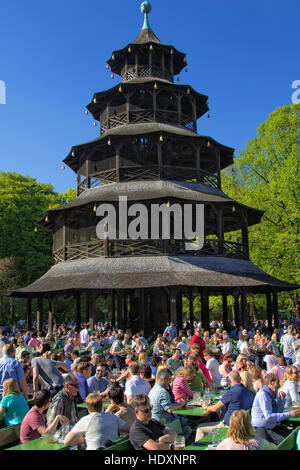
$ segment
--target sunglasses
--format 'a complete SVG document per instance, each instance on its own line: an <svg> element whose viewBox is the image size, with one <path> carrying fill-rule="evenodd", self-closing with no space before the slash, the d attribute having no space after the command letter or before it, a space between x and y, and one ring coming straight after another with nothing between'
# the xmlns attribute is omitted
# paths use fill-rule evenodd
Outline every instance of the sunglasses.
<svg viewBox="0 0 300 470"><path fill-rule="evenodd" d="M69 384L73 387L79 389L80 387L80 385L78 384Z"/></svg>
<svg viewBox="0 0 300 470"><path fill-rule="evenodd" d="M142 409L138 409L138 411L145 413L147 413L151 412L152 408L152 406L149 407L151 408Z"/></svg>

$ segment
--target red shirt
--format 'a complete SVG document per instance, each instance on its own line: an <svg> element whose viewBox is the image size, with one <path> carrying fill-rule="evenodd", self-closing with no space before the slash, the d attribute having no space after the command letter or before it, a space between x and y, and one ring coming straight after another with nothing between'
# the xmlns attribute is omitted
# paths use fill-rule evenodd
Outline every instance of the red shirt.
<svg viewBox="0 0 300 470"><path fill-rule="evenodd" d="M21 443L29 442L30 441L41 437L40 433L38 432L38 428L45 426L45 419L43 415L33 406L23 419L20 430L20 439Z"/></svg>
<svg viewBox="0 0 300 470"><path fill-rule="evenodd" d="M203 361L197 361L197 364L198 366L201 370L204 376L208 379L209 383L213 382L212 381L209 371L206 367L202 362Z"/></svg>
<svg viewBox="0 0 300 470"><path fill-rule="evenodd" d="M202 360L203 358L203 352L206 348L206 345L203 339L195 334L194 334L191 339L190 342L190 349L193 344L197 344L200 346L199 355Z"/></svg>

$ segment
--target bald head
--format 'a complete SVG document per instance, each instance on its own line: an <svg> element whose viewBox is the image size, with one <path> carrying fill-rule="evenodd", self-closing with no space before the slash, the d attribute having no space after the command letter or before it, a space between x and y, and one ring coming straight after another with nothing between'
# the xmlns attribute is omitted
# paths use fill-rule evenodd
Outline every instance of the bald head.
<svg viewBox="0 0 300 470"><path fill-rule="evenodd" d="M241 378L239 372L236 370L234 370L230 372L228 378L229 376L230 381L232 385L241 383Z"/></svg>

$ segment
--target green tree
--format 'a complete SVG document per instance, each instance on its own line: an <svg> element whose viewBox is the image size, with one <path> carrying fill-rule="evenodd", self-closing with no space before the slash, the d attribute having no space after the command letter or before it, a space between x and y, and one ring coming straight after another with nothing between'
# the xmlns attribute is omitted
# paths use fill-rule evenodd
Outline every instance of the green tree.
<svg viewBox="0 0 300 470"><path fill-rule="evenodd" d="M223 183L222 188L225 193L243 204L265 211L261 223L249 228L249 245L251 261L269 274L280 279L293 283L300 284L299 215L300 200L299 181L300 129L300 104L294 104L290 106L284 106L272 112L266 121L259 126L256 137L250 140L246 148L234 162L233 166L223 172ZM300 300L299 291L294 291L280 296L282 306L293 307L299 314Z"/></svg>

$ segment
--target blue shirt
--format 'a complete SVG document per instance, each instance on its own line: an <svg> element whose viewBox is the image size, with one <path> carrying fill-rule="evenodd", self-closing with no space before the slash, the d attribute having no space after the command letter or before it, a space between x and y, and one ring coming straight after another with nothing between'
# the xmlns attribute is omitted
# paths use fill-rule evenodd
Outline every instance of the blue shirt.
<svg viewBox="0 0 300 470"><path fill-rule="evenodd" d="M170 421L175 419L173 415L166 411L173 406L170 395L167 389L163 385L156 383L150 391L148 395L150 400L150 403L152 407L152 418L158 420L165 419L166 421Z"/></svg>
<svg viewBox="0 0 300 470"><path fill-rule="evenodd" d="M21 363L13 358L9 356L6 355L0 359L0 394L2 397L3 389L3 383L6 379L13 378L15 379L20 389L20 380L24 380L25 378L24 372Z"/></svg>
<svg viewBox="0 0 300 470"><path fill-rule="evenodd" d="M85 400L88 394L89 394L88 389L87 381L83 375L78 373L77 372L76 377L80 386L78 394L78 403L86 402L85 401Z"/></svg>
<svg viewBox="0 0 300 470"><path fill-rule="evenodd" d="M251 408L253 402L255 397L255 393L246 388L243 384L237 384L225 392L220 401L227 407L225 412L224 419L225 424L229 426L229 423L232 412L236 410L242 410L240 409L246 410Z"/></svg>
<svg viewBox="0 0 300 470"><path fill-rule="evenodd" d="M100 381L98 379L96 375L95 375L87 379L88 393L99 392L101 393L104 392L107 388L109 384L107 380L103 377L102 377Z"/></svg>
<svg viewBox="0 0 300 470"><path fill-rule="evenodd" d="M285 399L276 398L276 397L268 386L263 386L262 390L259 390L255 397L252 408L251 415L251 423L253 427L272 429L281 421L285 419L289 418L289 412L283 412L285 403Z"/></svg>
<svg viewBox="0 0 300 470"><path fill-rule="evenodd" d="M172 341L176 335L177 334L177 330L176 327L173 327L173 328L169 326L167 326L165 330L166 331L170 332L170 334L168 339Z"/></svg>

